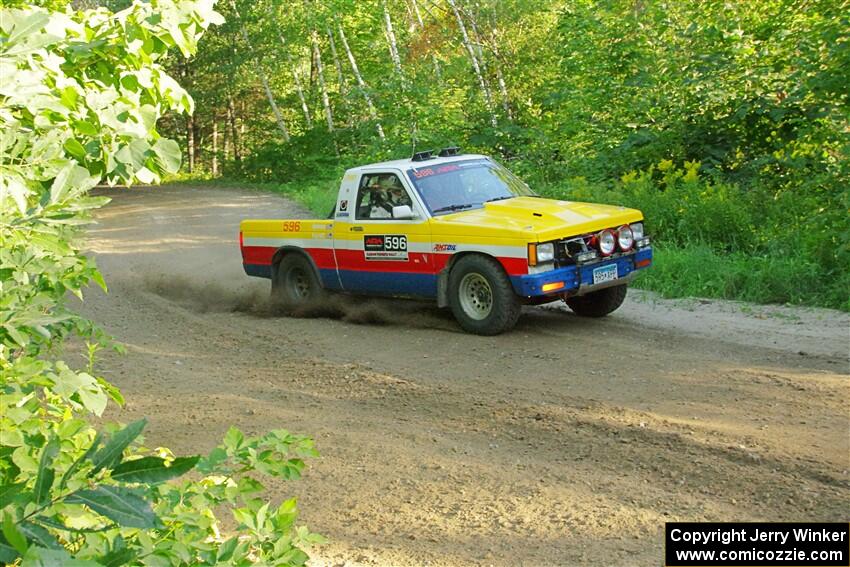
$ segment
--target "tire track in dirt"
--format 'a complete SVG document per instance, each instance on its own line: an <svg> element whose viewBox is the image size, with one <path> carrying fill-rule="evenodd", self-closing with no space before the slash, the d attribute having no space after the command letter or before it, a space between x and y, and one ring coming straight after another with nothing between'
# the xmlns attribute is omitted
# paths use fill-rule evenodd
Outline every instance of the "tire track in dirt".
<svg viewBox="0 0 850 567"><path fill-rule="evenodd" d="M528 309L514 334L489 339L461 334L448 314L416 302L338 299L325 310L288 318L267 302L267 286L241 275L234 228L240 218L262 213L280 218L301 213L281 198L236 190L167 188L152 192L119 192L90 240L110 286L110 294L88 293L83 310L128 344L128 356L104 356L105 374L122 388L130 404L110 417L126 421L143 414L152 419L147 440L185 452L207 452L232 423L253 434L280 427L313 435L322 454L299 482L270 484L272 498L298 496L305 521L332 541L317 553L316 565L645 565L661 563L664 520L846 520L850 459L847 358L839 347L818 337L848 321L842 314L816 313L825 319L756 319L759 336L742 341L750 315L687 310L672 302L628 304L623 313L602 321L585 321L555 310ZM776 337L799 336L801 345L772 345L763 333L775 328ZM669 330L652 317L670 318Z"/></svg>

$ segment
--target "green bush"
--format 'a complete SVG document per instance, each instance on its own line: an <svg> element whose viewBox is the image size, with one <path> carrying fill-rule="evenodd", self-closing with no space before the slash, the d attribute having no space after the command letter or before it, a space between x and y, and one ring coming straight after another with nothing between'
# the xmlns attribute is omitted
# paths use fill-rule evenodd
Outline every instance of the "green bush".
<svg viewBox="0 0 850 567"><path fill-rule="evenodd" d="M308 558L303 549L322 538L295 524L297 510L293 499L274 506L261 500L263 476L298 479L306 458L316 454L310 439L279 430L251 439L233 428L208 456L175 457L166 449L150 450L141 443L144 419L125 426L106 425L98 432L89 419L101 416L110 402L124 403L119 390L95 374L95 353L114 344L101 330L66 307L68 293L80 296L91 281L107 287L92 261L80 253L81 228L107 199L89 197L86 192L104 179L111 183L154 182L180 168L180 150L175 142L161 137L155 127L162 111L192 112L192 98L162 69L161 62L171 46L191 56L204 29L221 19L208 0L157 0L136 3L117 15L104 9L58 13L35 8L0 9L0 242L0 458L0 563L26 566L213 565L303 565ZM79 336L88 347L89 365L79 370L57 359L65 339ZM216 514L229 507L237 524L238 534L222 534Z"/></svg>
<svg viewBox="0 0 850 567"><path fill-rule="evenodd" d="M842 255L850 265L850 255L841 246L842 239L846 242L847 234L832 229L846 224L845 219L839 219L841 208L812 217L813 197L791 193L775 194L757 186L746 191L735 184L715 180L699 174L700 164L686 161L681 169L667 159L645 170L627 173L614 183L591 183L580 177L559 185L545 186L541 192L549 197L616 204L641 209L645 215L647 233L652 236L657 255L654 267L637 281L637 285L659 291L668 296L700 296L747 300L768 303L793 303L819 305L850 311L850 274L840 267Z"/></svg>

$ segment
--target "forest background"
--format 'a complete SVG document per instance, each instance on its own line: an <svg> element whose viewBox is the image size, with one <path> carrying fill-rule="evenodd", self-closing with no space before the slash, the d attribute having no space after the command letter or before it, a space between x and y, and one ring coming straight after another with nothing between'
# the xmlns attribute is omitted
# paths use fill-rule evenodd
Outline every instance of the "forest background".
<svg viewBox="0 0 850 567"><path fill-rule="evenodd" d="M94 429L110 401L123 404L121 393L94 370L98 351L118 346L95 325L68 309L66 297L104 279L82 251L82 227L106 200L87 194L97 183L155 183L183 165L182 177L254 184L290 195L323 216L329 211L343 169L359 163L408 156L412 150L456 144L503 160L543 195L623 204L644 209L658 264L639 284L669 295L714 296L850 308L850 230L848 221L850 45L850 5L835 1L695 2L558 2L429 0L294 2L224 0L213 9L212 0L154 0L127 6L108 0L106 10L82 0L66 11L64 0L38 1L52 12L14 0L2 0L0 12L0 388L0 562L33 565L205 564L265 562L304 564L308 546L323 540L296 522L294 499L272 507L261 498L261 477L297 478L314 450L310 439L281 430L250 438L233 428L208 456L175 457L166 448L145 448L141 436L146 420ZM82 340L87 365L78 370L57 359L70 339ZM229 505L241 535L222 535L215 510ZM170 483L191 469L195 477Z"/></svg>
<svg viewBox="0 0 850 567"><path fill-rule="evenodd" d="M172 71L197 101L194 116L172 117L163 130L185 147L184 173L260 183L296 198L324 217L331 208L342 170L353 165L410 156L412 151L458 145L465 151L487 153L509 166L543 196L621 204L643 209L657 249L657 265L639 284L671 296L709 296L768 302L789 302L849 309L850 263L849 181L850 3L839 1L768 0L759 2L606 0L601 2L550 0L343 0L288 2L234 0L219 4L227 23L211 30L196 56Z"/></svg>
<svg viewBox="0 0 850 567"><path fill-rule="evenodd" d="M185 149L181 177L257 184L293 197L323 217L330 211L343 170L354 165L411 156L412 151L459 145L465 151L489 154L523 177L537 193L550 197L620 204L643 209L656 251L656 266L636 284L672 296L719 297L769 303L796 303L850 310L850 3L845 0L685 0L673 2L638 0L302 0L227 0L217 4L227 23L210 29L194 58L172 57L170 71L197 102L194 115L167 115L159 129ZM120 10L127 0L108 0L97 3Z"/></svg>

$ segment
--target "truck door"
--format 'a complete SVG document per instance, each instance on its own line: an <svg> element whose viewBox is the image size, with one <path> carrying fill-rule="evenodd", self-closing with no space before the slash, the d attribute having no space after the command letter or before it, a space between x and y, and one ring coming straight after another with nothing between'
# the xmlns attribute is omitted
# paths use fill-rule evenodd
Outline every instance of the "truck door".
<svg viewBox="0 0 850 567"><path fill-rule="evenodd" d="M334 246L339 278L343 289L352 292L394 295L437 296L436 274L432 266L430 229L424 209L399 172L387 171L362 173L357 183L355 191L341 191L334 228ZM413 213L413 219L393 218L393 207L408 205Z"/></svg>

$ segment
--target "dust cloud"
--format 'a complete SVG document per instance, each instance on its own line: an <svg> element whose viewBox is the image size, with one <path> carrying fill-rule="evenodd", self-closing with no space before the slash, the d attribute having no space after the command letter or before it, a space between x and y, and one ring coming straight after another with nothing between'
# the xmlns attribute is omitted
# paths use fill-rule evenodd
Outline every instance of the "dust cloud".
<svg viewBox="0 0 850 567"><path fill-rule="evenodd" d="M388 325L399 324L424 328L456 329L447 310L440 310L431 304L413 300L393 299L378 299L360 296L337 294L325 294L320 298L306 304L292 305L272 297L269 291L255 288L240 289L209 282L200 284L188 278L162 274L149 274L143 278L142 287L146 291L197 313L240 313L260 318L290 317L297 318L318 318L335 319L354 324L371 325Z"/></svg>

